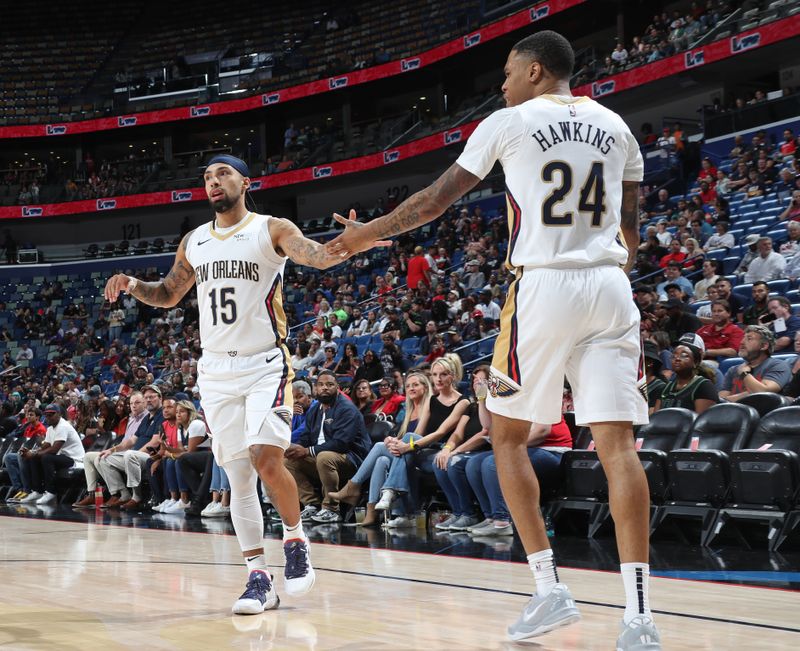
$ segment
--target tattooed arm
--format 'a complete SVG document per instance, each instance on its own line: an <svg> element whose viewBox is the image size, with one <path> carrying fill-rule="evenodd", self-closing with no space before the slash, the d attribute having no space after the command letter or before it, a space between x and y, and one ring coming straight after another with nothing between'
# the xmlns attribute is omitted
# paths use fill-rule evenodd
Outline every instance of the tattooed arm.
<svg viewBox="0 0 800 651"><path fill-rule="evenodd" d="M132 295L140 301L155 307L170 308L177 304L189 290L195 282L195 274L186 257L186 242L191 233L188 233L182 240L178 248L173 266L169 272L162 280L155 282L145 282L123 274L114 275L107 283L104 292L105 299L111 302L116 301L121 291Z"/></svg>
<svg viewBox="0 0 800 651"><path fill-rule="evenodd" d="M625 245L628 251L628 259L624 268L626 274L629 274L633 267L635 262L640 240L639 227L639 182L622 181L623 191L621 213L621 228Z"/></svg>
<svg viewBox="0 0 800 651"><path fill-rule="evenodd" d="M327 254L324 245L305 237L297 226L289 220L280 218L271 218L268 225L270 237L277 254L284 255L297 264L323 269L339 264L346 259L340 256Z"/></svg>
<svg viewBox="0 0 800 651"><path fill-rule="evenodd" d="M445 212L447 208L478 184L480 178L467 171L455 162L450 168L428 187L414 194L390 213L367 224L362 224L345 218L335 215L337 221L346 226L345 231L326 246L326 250L332 254L349 255L372 248L379 239L395 236L414 229L435 219Z"/></svg>

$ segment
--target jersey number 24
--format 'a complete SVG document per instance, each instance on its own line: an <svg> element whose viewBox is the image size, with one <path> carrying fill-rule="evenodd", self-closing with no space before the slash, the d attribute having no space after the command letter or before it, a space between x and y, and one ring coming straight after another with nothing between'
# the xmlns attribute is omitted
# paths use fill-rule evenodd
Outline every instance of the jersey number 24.
<svg viewBox="0 0 800 651"><path fill-rule="evenodd" d="M573 189L573 172L571 166L563 161L551 161L542 168L542 179L548 183L560 182L545 200L542 206L542 223L547 226L571 226L573 222L573 212L568 212L559 215L554 212L556 205L564 200L566 196ZM603 163L597 161L592 163L589 173L580 191L578 206L579 212L591 214L591 227L600 227L605 208L604 200L605 196L603 173Z"/></svg>

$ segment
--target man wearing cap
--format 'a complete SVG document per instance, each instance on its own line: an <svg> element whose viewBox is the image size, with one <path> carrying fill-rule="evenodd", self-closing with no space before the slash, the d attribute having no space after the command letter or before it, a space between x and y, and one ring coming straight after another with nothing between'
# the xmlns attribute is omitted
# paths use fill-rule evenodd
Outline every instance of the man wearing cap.
<svg viewBox="0 0 800 651"><path fill-rule="evenodd" d="M481 289L486 283L485 276L479 269L479 265L477 260L469 260L465 266L465 272L462 278L465 290L469 293Z"/></svg>
<svg viewBox="0 0 800 651"><path fill-rule="evenodd" d="M721 358L732 357L737 355L744 333L739 327L732 322L732 314L730 304L721 298L711 302L712 323L698 329L697 333L704 342L706 359L717 361Z"/></svg>
<svg viewBox="0 0 800 651"><path fill-rule="evenodd" d="M79 435L71 424L62 417L62 411L59 405L53 403L46 406L44 410L45 420L48 426L44 441L36 451L25 448L20 449L20 465L23 476L30 477L28 483L34 491L20 501L22 503L34 503L39 506L53 504L57 501L56 488L56 474L59 470L82 464L84 450Z"/></svg>
<svg viewBox="0 0 800 651"><path fill-rule="evenodd" d="M480 302L475 307L476 310L480 310L484 318L488 318L495 322L499 321L501 312L499 305L492 300L492 294L490 289L483 289L480 293Z"/></svg>
<svg viewBox="0 0 800 651"><path fill-rule="evenodd" d="M748 270L749 265L758 254L758 247L759 235L752 233L745 237L742 243L747 247L739 263L734 271L734 275L741 281L743 280L745 274Z"/></svg>
<svg viewBox="0 0 800 651"><path fill-rule="evenodd" d="M161 281L147 282L119 273L106 284L105 299L114 303L122 291L153 307L172 308L196 285L203 353L197 368L205 417L211 433L214 456L227 473L231 486L231 518L248 570L247 588L233 607L234 614L256 614L279 606L264 554L263 517L256 487L258 477L264 482L283 521L285 558L284 589L290 594L304 594L314 585L314 574L310 564L307 539L301 525L297 484L283 464L284 450L290 445L292 405L291 383L293 376L285 343L288 332L282 297L282 282L287 258L299 265L326 269L345 261L348 256L327 253L324 246L306 237L292 221L249 211L245 203L251 185L249 168L244 160L225 154L210 158L202 178L213 218L182 237L171 271Z"/></svg>
<svg viewBox="0 0 800 651"><path fill-rule="evenodd" d="M684 303L680 300L676 298L671 298L666 301L661 303L667 310L667 319L661 329L665 331L669 336L671 345L674 345L683 334L687 332L695 332L701 327L701 323L693 313L687 311Z"/></svg>
<svg viewBox="0 0 800 651"><path fill-rule="evenodd" d="M118 506L124 510L137 511L143 506L143 496L141 491L142 471L150 455L142 449L149 445L159 446L159 434L163 420L161 389L155 385L147 385L142 391L145 403L146 415L141 421L134 437L127 438L117 445L103 452L107 453L97 462L97 468L112 496L106 506L111 507Z"/></svg>
<svg viewBox="0 0 800 651"><path fill-rule="evenodd" d="M773 333L763 325L747 326L739 350L739 355L745 360L743 364L729 369L724 377L720 398L733 402L753 393L768 392L780 393L784 386L791 381L792 374L789 364L782 360L771 358L775 342Z"/></svg>

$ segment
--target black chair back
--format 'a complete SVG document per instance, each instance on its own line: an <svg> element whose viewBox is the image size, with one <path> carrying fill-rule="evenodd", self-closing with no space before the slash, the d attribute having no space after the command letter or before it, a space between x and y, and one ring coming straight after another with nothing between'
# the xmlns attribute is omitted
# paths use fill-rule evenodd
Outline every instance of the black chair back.
<svg viewBox="0 0 800 651"><path fill-rule="evenodd" d="M695 413L687 409L674 407L675 408L666 408L654 413L650 418L650 422L639 427L636 432L637 446L639 450L660 450L666 452L675 449L686 447L691 427L695 419Z"/></svg>
<svg viewBox="0 0 800 651"><path fill-rule="evenodd" d="M759 420L759 414L753 407L736 403L722 403L713 406L696 418L690 432L689 444L692 449L703 450L717 450L725 452L740 449L748 440Z"/></svg>
<svg viewBox="0 0 800 651"><path fill-rule="evenodd" d="M744 397L737 403L754 407L758 412L761 417L763 417L774 410L790 404L791 400L779 394L771 392L757 392Z"/></svg>
<svg viewBox="0 0 800 651"><path fill-rule="evenodd" d="M800 406L785 406L772 411L762 418L749 441L744 445L745 449L759 450L765 446L769 446L764 450L787 450L800 454Z"/></svg>

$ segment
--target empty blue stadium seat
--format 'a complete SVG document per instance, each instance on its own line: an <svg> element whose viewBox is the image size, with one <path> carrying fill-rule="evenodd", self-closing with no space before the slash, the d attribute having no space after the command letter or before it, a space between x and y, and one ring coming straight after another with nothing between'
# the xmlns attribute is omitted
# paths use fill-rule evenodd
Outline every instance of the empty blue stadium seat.
<svg viewBox="0 0 800 651"><path fill-rule="evenodd" d="M782 295L786 293L789 289L790 285L790 281L787 279L777 279L779 280L768 281L767 284L770 289L770 292L776 292Z"/></svg>
<svg viewBox="0 0 800 651"><path fill-rule="evenodd" d="M710 304L711 301L707 300L701 300L703 301L698 301L694 302L689 305L690 309L695 313L702 307Z"/></svg>
<svg viewBox="0 0 800 651"><path fill-rule="evenodd" d="M488 339L481 340L478 346L478 351L481 356L486 355L493 353L496 340L496 336Z"/></svg>
<svg viewBox="0 0 800 651"><path fill-rule="evenodd" d="M723 258L723 274L732 274L738 265L741 259L739 256L731 256Z"/></svg>
<svg viewBox="0 0 800 651"><path fill-rule="evenodd" d="M731 367L740 365L745 361L739 357L733 357L721 360L719 364L719 368L720 372L724 375Z"/></svg>
<svg viewBox="0 0 800 651"><path fill-rule="evenodd" d="M741 298L748 303L752 300L752 283L747 283L749 284L744 284L733 287L732 292L736 296Z"/></svg>
<svg viewBox="0 0 800 651"><path fill-rule="evenodd" d="M401 349L404 355L411 356L415 355L419 353L420 343L420 337L408 337L402 341Z"/></svg>
<svg viewBox="0 0 800 651"><path fill-rule="evenodd" d="M782 360L786 362L791 366L794 364L797 358L797 355L793 353L789 354L777 354L773 355L773 358Z"/></svg>

